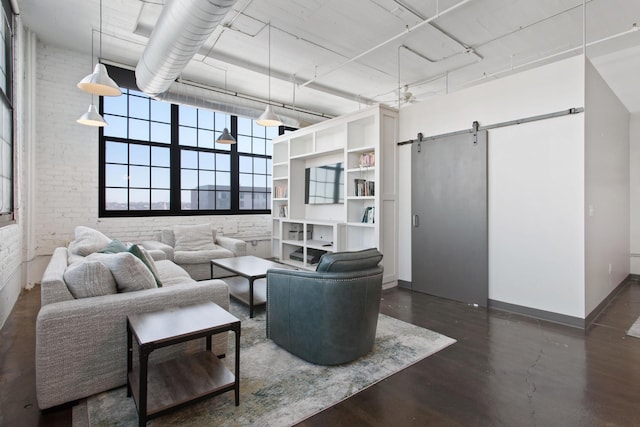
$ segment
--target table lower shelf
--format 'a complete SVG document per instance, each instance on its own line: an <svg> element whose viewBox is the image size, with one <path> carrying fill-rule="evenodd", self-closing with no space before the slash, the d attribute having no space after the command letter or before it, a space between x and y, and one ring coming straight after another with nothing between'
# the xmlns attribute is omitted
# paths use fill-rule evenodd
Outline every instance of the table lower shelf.
<svg viewBox="0 0 640 427"><path fill-rule="evenodd" d="M244 304L249 305L250 296L249 287L249 280L240 276L234 276L221 279L226 282L229 287L229 291L230 295L243 302ZM266 278L261 278L254 281L254 306L260 305L266 303Z"/></svg>
<svg viewBox="0 0 640 427"><path fill-rule="evenodd" d="M149 365L148 370L147 393L147 417L159 416L170 409L225 392L234 390L236 378L233 374L214 353L204 351L198 353L186 355L170 360ZM139 369L134 369L129 375L129 381L134 400L139 408Z"/></svg>

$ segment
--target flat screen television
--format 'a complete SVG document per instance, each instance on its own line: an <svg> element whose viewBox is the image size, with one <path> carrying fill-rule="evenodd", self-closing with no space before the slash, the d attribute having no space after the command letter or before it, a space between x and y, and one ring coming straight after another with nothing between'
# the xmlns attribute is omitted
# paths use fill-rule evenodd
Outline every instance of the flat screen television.
<svg viewBox="0 0 640 427"><path fill-rule="evenodd" d="M306 168L305 173L305 204L337 204L344 203L344 167L342 162L314 167Z"/></svg>

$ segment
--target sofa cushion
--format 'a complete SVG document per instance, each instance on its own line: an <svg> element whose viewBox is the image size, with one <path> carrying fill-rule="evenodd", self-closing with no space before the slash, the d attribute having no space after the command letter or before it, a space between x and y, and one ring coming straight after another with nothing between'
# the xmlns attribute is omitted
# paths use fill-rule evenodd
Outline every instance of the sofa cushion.
<svg viewBox="0 0 640 427"><path fill-rule="evenodd" d="M70 254L74 255L87 256L104 248L111 242L111 239L102 233L94 229L83 226L77 226L74 231L75 239L69 245L69 250Z"/></svg>
<svg viewBox="0 0 640 427"><path fill-rule="evenodd" d="M214 248L210 250L190 251L180 251L176 250L174 253L174 261L178 264L193 264L208 263L213 259L226 258L230 258L235 256L233 252L227 249L214 245Z"/></svg>
<svg viewBox="0 0 640 427"><path fill-rule="evenodd" d="M345 252L329 253L322 255L316 269L317 272L347 272L356 271L374 268L379 264L383 256L377 249L373 248L359 251Z"/></svg>
<svg viewBox="0 0 640 427"><path fill-rule="evenodd" d="M165 244L170 246L173 247L175 246L175 238L173 230L173 228L165 228L161 230L160 235L160 241Z"/></svg>
<svg viewBox="0 0 640 427"><path fill-rule="evenodd" d="M128 250L127 245L126 245L122 242L116 239L114 239L105 247L98 251L100 253L115 253L124 252Z"/></svg>
<svg viewBox="0 0 640 427"><path fill-rule="evenodd" d="M81 298L85 298L117 293L117 287L116 282L109 268L101 262L84 260L83 262L74 263L67 267L63 275L67 287L75 299Z"/></svg>
<svg viewBox="0 0 640 427"><path fill-rule="evenodd" d="M194 283L195 281L184 269L173 262L168 260L158 260L156 264L159 276L164 286L169 286L186 283Z"/></svg>
<svg viewBox="0 0 640 427"><path fill-rule="evenodd" d="M215 250L214 239L214 232L212 229L210 224L200 224L198 225L177 225L173 227L175 239L175 245L174 247L176 251L190 251Z"/></svg>
<svg viewBox="0 0 640 427"><path fill-rule="evenodd" d="M162 283L159 277L159 275L153 259L149 253L142 247L135 244L132 244L127 251L131 253L142 261L152 274L156 283L157 287L162 287Z"/></svg>
<svg viewBox="0 0 640 427"><path fill-rule="evenodd" d="M69 248L65 248L67 249L67 265L70 265L76 263L85 261L85 257L80 255L74 254L73 254Z"/></svg>
<svg viewBox="0 0 640 427"><path fill-rule="evenodd" d="M140 259L128 252L120 252L122 253L110 254L95 253L88 256L87 260L100 262L106 265L115 279L117 284L118 292L128 292L146 289L157 288L156 282L151 272Z"/></svg>

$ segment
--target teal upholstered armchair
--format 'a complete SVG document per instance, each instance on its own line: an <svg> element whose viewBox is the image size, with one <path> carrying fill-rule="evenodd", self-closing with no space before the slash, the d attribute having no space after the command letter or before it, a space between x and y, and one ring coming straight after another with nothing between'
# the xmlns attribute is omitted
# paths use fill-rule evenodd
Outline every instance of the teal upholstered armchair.
<svg viewBox="0 0 640 427"><path fill-rule="evenodd" d="M272 269L267 272L267 337L291 353L310 362L323 365L336 365L354 360L370 352L373 347L376 332L382 285L383 267L379 265L383 255L376 249L368 249L362 251L325 254L321 257L315 272L278 269Z"/></svg>

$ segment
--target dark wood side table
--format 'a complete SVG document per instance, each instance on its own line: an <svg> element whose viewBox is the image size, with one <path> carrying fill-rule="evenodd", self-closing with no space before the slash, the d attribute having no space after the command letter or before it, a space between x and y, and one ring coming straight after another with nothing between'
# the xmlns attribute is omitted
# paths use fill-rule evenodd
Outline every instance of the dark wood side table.
<svg viewBox="0 0 640 427"><path fill-rule="evenodd" d="M172 410L231 390L235 391L235 405L239 406L240 342L240 320L212 302L192 306L178 307L156 312L131 315L127 316L127 397L133 396L139 414L139 426L145 426L148 420L162 415ZM206 338L206 351L182 355L174 359L149 365L149 354L156 349L200 338ZM235 331L235 376L212 351L212 335L227 331ZM138 347L139 362L138 371L133 369L133 340L134 336Z"/></svg>

